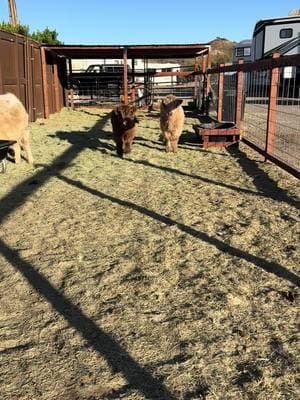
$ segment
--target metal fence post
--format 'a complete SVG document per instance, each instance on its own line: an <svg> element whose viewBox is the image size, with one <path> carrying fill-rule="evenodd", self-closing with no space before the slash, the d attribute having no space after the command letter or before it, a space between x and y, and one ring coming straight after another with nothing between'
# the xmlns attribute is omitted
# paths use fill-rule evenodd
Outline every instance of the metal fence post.
<svg viewBox="0 0 300 400"><path fill-rule="evenodd" d="M224 86L224 72L219 72L218 87L218 96L217 115L217 119L218 121L222 121L223 105ZM224 64L220 64L220 67L224 67Z"/></svg>
<svg viewBox="0 0 300 400"><path fill-rule="evenodd" d="M237 81L236 100L236 104L235 123L237 128L240 128L242 115L243 92L243 85L244 73L242 69L238 69L237 76ZM244 60L239 60L239 65L241 65L241 67L244 62Z"/></svg>
<svg viewBox="0 0 300 400"><path fill-rule="evenodd" d="M267 154L272 155L273 151L276 129L276 119L277 99L278 89L279 71L279 67L272 67L271 71L270 88L269 98L268 111L267 127L266 138L266 147L265 149ZM279 52L272 55L272 59L278 59L280 56Z"/></svg>
<svg viewBox="0 0 300 400"><path fill-rule="evenodd" d="M124 65L123 74L123 86L124 92L123 90L124 100L124 104L128 105L128 79L127 62L127 47L124 47L123 52L123 61Z"/></svg>

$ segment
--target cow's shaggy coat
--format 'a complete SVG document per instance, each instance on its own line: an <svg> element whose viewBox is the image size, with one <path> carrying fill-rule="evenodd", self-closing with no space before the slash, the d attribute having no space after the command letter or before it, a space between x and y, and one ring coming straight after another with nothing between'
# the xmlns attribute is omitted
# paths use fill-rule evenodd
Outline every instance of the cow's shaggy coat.
<svg viewBox="0 0 300 400"><path fill-rule="evenodd" d="M27 161L32 164L33 162L33 158L29 142L28 119L28 114L20 100L12 93L8 93L0 96L0 140L12 140L17 142L13 145L15 156L15 162L19 164L21 157L21 147L23 148L26 154Z"/></svg>
<svg viewBox="0 0 300 400"><path fill-rule="evenodd" d="M173 95L169 95L162 99L160 107L160 125L165 144L166 144L166 151L176 153L179 138L182 133L184 122L184 112L182 106L182 100L178 99Z"/></svg>
<svg viewBox="0 0 300 400"><path fill-rule="evenodd" d="M111 116L111 120L113 132L113 138L116 143L117 154L122 158L124 153L130 153L131 149L132 142L136 134L136 127L137 119L135 114L136 112L136 107L129 105L119 105L112 110Z"/></svg>

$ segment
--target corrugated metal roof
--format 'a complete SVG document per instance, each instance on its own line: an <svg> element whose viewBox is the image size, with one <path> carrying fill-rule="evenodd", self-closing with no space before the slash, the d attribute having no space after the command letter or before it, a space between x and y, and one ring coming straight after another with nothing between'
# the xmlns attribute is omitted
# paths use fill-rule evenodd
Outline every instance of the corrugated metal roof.
<svg viewBox="0 0 300 400"><path fill-rule="evenodd" d="M95 58L122 59L124 48L127 48L127 57L137 59L189 58L192 58L198 55L199 52L203 52L202 54L206 53L210 47L210 45L204 44L156 44L151 45L75 45L59 45L45 46L60 55L75 59L91 59Z"/></svg>

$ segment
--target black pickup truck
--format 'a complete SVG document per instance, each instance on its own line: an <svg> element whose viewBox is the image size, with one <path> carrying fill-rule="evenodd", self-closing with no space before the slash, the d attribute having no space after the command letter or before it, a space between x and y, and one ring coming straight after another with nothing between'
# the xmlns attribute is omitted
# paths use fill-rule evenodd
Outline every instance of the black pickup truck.
<svg viewBox="0 0 300 400"><path fill-rule="evenodd" d="M95 64L90 66L83 72L73 72L71 76L71 85L75 92L80 95L87 94L97 94L101 91L106 90L110 90L116 92L116 94L120 92L122 87L124 69L123 65L113 64Z"/></svg>

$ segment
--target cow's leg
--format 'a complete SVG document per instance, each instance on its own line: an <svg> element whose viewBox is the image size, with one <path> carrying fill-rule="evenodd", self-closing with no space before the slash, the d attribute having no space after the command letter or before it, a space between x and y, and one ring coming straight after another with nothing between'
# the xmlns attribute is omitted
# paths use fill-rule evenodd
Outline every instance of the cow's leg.
<svg viewBox="0 0 300 400"><path fill-rule="evenodd" d="M29 142L29 135L28 131L26 131L22 139L22 145L26 154L27 160L28 163L33 164L33 158Z"/></svg>
<svg viewBox="0 0 300 400"><path fill-rule="evenodd" d="M164 133L165 137L166 152L171 152L172 150L172 145L171 141L172 139L172 135L168 132L166 132Z"/></svg>
<svg viewBox="0 0 300 400"><path fill-rule="evenodd" d="M166 146L166 152L172 152L172 145L170 140L166 139L166 144L165 142Z"/></svg>
<svg viewBox="0 0 300 400"><path fill-rule="evenodd" d="M124 142L124 153L126 154L131 152L131 141L127 140Z"/></svg>
<svg viewBox="0 0 300 400"><path fill-rule="evenodd" d="M113 140L115 141L116 145L116 150L117 154L119 157L123 157L123 141L122 134L118 133L117 133L113 131Z"/></svg>
<svg viewBox="0 0 300 400"><path fill-rule="evenodd" d="M129 153L131 152L131 148L133 140L134 137L129 135L129 136L126 137L124 141L124 153Z"/></svg>
<svg viewBox="0 0 300 400"><path fill-rule="evenodd" d="M15 162L16 164L20 163L21 159L21 152L20 145L18 142L12 145L12 147L14 152L14 156Z"/></svg>
<svg viewBox="0 0 300 400"><path fill-rule="evenodd" d="M132 143L135 136L135 128L132 129L128 131L127 132L124 137L124 153L130 153L132 148Z"/></svg>
<svg viewBox="0 0 300 400"><path fill-rule="evenodd" d="M123 150L123 142L122 138L118 138L117 142L116 140L116 145L117 155L122 158L123 156L124 151Z"/></svg>
<svg viewBox="0 0 300 400"><path fill-rule="evenodd" d="M166 139L164 133L165 132L160 132L159 139L164 145L166 143Z"/></svg>
<svg viewBox="0 0 300 400"><path fill-rule="evenodd" d="M126 153L130 153L131 149L131 141L132 141L130 136L131 135L126 133L124 136L123 141L124 139L124 151L125 155Z"/></svg>
<svg viewBox="0 0 300 400"><path fill-rule="evenodd" d="M177 147L178 141L177 139L173 139L171 142L171 146L173 153L177 153Z"/></svg>

